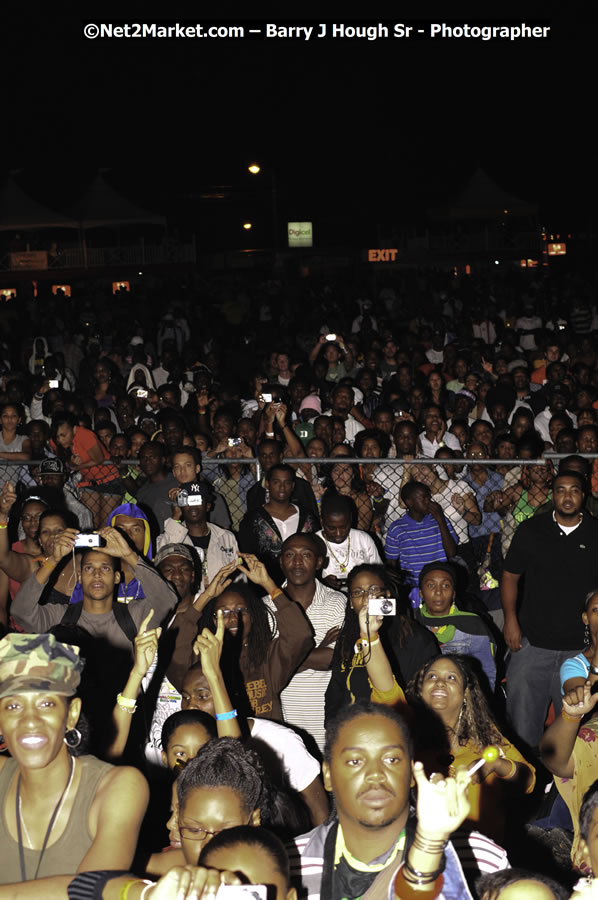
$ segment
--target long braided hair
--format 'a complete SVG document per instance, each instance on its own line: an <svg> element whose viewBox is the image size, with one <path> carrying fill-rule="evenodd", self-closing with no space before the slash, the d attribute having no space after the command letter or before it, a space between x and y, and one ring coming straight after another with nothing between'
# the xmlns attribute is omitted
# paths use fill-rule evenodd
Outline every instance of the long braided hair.
<svg viewBox="0 0 598 900"><path fill-rule="evenodd" d="M354 567L348 574L347 587L350 596L353 583L356 577L365 572L379 578L382 582L384 591L389 591L391 596L397 598L397 612L399 639L401 647L413 632L411 608L401 601L401 594L397 580L382 565L365 563ZM334 654L333 668L336 664L343 669L350 667L353 658L355 645L360 635L360 628L358 615L352 607L350 598L346 606L344 621L337 639Z"/></svg>

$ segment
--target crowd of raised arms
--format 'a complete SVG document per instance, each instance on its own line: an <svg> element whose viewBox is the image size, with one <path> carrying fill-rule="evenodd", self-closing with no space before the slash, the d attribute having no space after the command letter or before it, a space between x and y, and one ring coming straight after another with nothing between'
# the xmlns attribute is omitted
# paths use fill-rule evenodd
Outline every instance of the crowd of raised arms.
<svg viewBox="0 0 598 900"><path fill-rule="evenodd" d="M593 304L596 277L515 270L463 278L428 272L401 274L362 290L329 280L232 277L210 282L155 282L141 291L104 297L103 286L24 304L25 317L7 305L0 326L0 898L32 898L333 900L598 897L598 455L598 314Z"/></svg>

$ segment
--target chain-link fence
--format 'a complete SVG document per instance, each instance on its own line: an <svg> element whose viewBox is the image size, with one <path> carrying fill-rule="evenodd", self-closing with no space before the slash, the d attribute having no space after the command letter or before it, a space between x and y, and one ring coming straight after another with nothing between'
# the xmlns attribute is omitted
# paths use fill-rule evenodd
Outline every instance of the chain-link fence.
<svg viewBox="0 0 598 900"><path fill-rule="evenodd" d="M516 527L528 517L551 510L551 480L562 454L547 454L544 458L532 460L506 459L362 459L350 456L319 459L286 459L314 493L313 509L319 511L321 502L327 492L345 493L354 503L354 526L371 533L384 545L391 525L407 514L406 501L401 499L402 487L415 480L429 488L431 501L440 508L461 553L478 569L490 555L495 561L505 557ZM107 487L100 484L79 487L75 478L40 475L40 460L14 463L3 459L0 466L0 486L10 480L19 495L50 491L75 515L82 529L100 528L107 520L110 512L124 502L138 502L143 509L143 479L135 459L121 463L124 480ZM256 459L234 460L204 458L201 479L209 482L218 499L218 521L237 533L248 508L248 494L258 482L265 488L262 502L267 501L267 491L260 464ZM598 461L596 454L580 454L591 461L598 486ZM154 511L148 506L147 511L151 520ZM597 503L590 494L588 504ZM169 502L166 487L163 501Z"/></svg>

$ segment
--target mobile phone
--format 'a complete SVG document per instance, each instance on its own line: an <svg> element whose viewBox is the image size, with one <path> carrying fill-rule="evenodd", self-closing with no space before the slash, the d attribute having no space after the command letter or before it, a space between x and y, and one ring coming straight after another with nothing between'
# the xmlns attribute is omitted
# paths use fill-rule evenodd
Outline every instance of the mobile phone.
<svg viewBox="0 0 598 900"><path fill-rule="evenodd" d="M260 396L260 400L265 403L271 403L273 399L273 395L270 393L262 393Z"/></svg>
<svg viewBox="0 0 598 900"><path fill-rule="evenodd" d="M228 438L228 446L231 447L239 446L242 442L242 439L238 437L234 438Z"/></svg>
<svg viewBox="0 0 598 900"><path fill-rule="evenodd" d="M337 337L338 336L334 333L331 333L326 335L326 340L329 341L335 341Z"/></svg>
<svg viewBox="0 0 598 900"><path fill-rule="evenodd" d="M76 537L74 547L77 548L94 548L106 546L106 540L98 534L92 533L91 534L85 533L79 533Z"/></svg>
<svg viewBox="0 0 598 900"><path fill-rule="evenodd" d="M148 396L148 390L139 388L141 389L137 389L136 394L137 398L147 398Z"/></svg>
<svg viewBox="0 0 598 900"><path fill-rule="evenodd" d="M59 381L56 379L53 379L49 380L49 385L50 389L55 389L59 388Z"/></svg>
<svg viewBox="0 0 598 900"><path fill-rule="evenodd" d="M368 606L368 614L379 616L392 616L396 615L396 599L383 597L381 598L370 598Z"/></svg>

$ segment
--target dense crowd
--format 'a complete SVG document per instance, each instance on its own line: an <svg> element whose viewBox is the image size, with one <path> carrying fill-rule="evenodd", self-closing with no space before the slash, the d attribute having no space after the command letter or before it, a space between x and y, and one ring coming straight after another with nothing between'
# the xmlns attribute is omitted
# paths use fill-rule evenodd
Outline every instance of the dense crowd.
<svg viewBox="0 0 598 900"><path fill-rule="evenodd" d="M423 273L402 276L349 303L335 284L260 282L171 288L173 298L120 294L100 306L57 296L51 326L31 300L28 322L6 323L0 404L0 670L0 896L85 898L238 897L232 886L267 885L243 896L348 900L394 897L569 897L591 893L598 859L598 713L594 714L598 665L598 324L590 280L531 272L462 280Z"/></svg>

